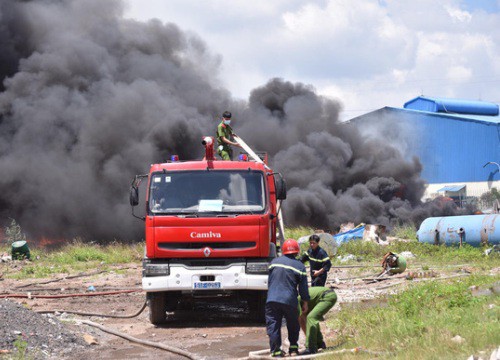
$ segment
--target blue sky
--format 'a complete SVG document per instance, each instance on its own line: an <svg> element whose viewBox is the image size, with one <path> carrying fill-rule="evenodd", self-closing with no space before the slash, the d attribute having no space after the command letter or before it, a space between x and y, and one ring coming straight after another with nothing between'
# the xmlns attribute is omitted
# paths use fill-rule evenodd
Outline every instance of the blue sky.
<svg viewBox="0 0 500 360"><path fill-rule="evenodd" d="M241 0L213 0L209 1L189 0L127 0L126 16L140 21L157 18L166 23L173 22L182 29L196 34L205 42L213 55L220 57L218 81L237 98L247 99L250 91L273 77L280 77L293 82L301 82L314 86L318 93L341 100L344 107L342 118L347 119L384 106L402 107L405 102L419 95L490 101L500 103L500 8L500 1L490 0L425 0L411 1L389 0L321 0L313 1L291 0L255 0L250 2Z"/></svg>
<svg viewBox="0 0 500 360"><path fill-rule="evenodd" d="M483 10L489 13L498 13L500 10L500 1L494 0L465 0L464 2L465 8L469 11L479 10Z"/></svg>

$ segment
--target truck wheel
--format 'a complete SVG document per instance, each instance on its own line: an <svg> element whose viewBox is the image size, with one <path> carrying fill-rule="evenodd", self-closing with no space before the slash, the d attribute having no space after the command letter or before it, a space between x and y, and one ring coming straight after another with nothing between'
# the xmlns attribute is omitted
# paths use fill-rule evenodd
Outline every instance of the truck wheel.
<svg viewBox="0 0 500 360"><path fill-rule="evenodd" d="M194 310L194 302L193 298L181 298L179 302L178 308L181 310L187 311L191 311Z"/></svg>
<svg viewBox="0 0 500 360"><path fill-rule="evenodd" d="M166 323L166 313L167 309L166 294L161 292L156 293L148 293L147 297L149 306L149 319L152 324L158 325Z"/></svg>
<svg viewBox="0 0 500 360"><path fill-rule="evenodd" d="M267 291L257 291L256 293L249 295L248 302L249 307L252 318L259 323L265 323L265 307L267 296Z"/></svg>
<svg viewBox="0 0 500 360"><path fill-rule="evenodd" d="M256 314L256 320L260 323L265 323L265 308L267 297L267 291L261 291L258 297L258 306Z"/></svg>
<svg viewBox="0 0 500 360"><path fill-rule="evenodd" d="M165 294L166 300L165 298L166 304L166 311L169 312L173 312L177 309L179 305L179 301L181 296L180 292L169 292Z"/></svg>

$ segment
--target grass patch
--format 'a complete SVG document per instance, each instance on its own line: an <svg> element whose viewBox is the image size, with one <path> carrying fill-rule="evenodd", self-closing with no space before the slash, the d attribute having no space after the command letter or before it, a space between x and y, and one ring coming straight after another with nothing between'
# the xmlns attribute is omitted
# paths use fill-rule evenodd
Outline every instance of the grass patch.
<svg viewBox="0 0 500 360"><path fill-rule="evenodd" d="M128 245L117 243L110 245L102 246L94 244L74 243L57 252L48 254L48 257L52 263L59 264L74 264L82 262L97 262L107 264L116 264L127 263L141 260L143 255L143 245Z"/></svg>
<svg viewBox="0 0 500 360"><path fill-rule="evenodd" d="M20 360L33 359L34 357L33 355L29 356L28 355L28 345L27 341L26 341L19 337L19 338L15 340L13 344L16 349L15 356L11 358L13 359Z"/></svg>
<svg viewBox="0 0 500 360"><path fill-rule="evenodd" d="M498 331L500 319L500 296L473 296L469 288L471 285L488 286L500 280L500 276L489 276L481 275L448 282L434 281L413 285L407 290L388 298L387 306L364 309L348 307L343 309L327 324L339 334L336 342L346 341L341 347L346 348L361 347L375 351L390 351L392 359L449 359L466 358L470 355L485 350L493 350L500 342L500 335ZM450 340L457 335L465 339L461 345ZM367 354L358 354L355 359L374 357ZM354 356L347 354L342 359L354 358Z"/></svg>
<svg viewBox="0 0 500 360"><path fill-rule="evenodd" d="M474 263L485 269L500 265L500 257L496 256L486 256L484 253L484 248L473 247L466 244L461 248L453 246L438 246L431 244L417 242L419 241L401 242L395 242L387 246L381 246L372 242L367 242L359 240L356 240L341 244L338 250L338 255L343 256L351 254L361 257L363 262L368 261L368 262L379 261L385 253L389 252L400 253L404 251L409 251L416 256L414 259L408 259L410 263L416 263L425 262L427 266L433 266L447 264L461 264Z"/></svg>
<svg viewBox="0 0 500 360"><path fill-rule="evenodd" d="M389 234L391 236L401 239L417 240L417 229L412 225L398 225L391 230Z"/></svg>
<svg viewBox="0 0 500 360"><path fill-rule="evenodd" d="M112 265L131 263L131 262L140 263L143 256L144 244L136 244L130 245L117 243L104 246L93 244L87 244L80 242L76 242L63 247L56 251L51 251L35 249L31 251L32 255L31 257L32 261L25 261L20 268L10 269L5 276L11 278L19 279L30 278L42 278L49 277L54 274L67 274L99 268L100 269L105 269Z"/></svg>
<svg viewBox="0 0 500 360"><path fill-rule="evenodd" d="M285 228L285 239L291 238L297 240L301 237L303 236L310 235L314 233L314 229L309 227L295 227L293 228Z"/></svg>

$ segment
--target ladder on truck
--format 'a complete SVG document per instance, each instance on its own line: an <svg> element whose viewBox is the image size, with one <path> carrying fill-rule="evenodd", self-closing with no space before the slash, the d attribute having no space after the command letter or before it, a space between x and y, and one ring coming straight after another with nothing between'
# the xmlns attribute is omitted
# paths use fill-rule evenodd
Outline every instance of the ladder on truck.
<svg viewBox="0 0 500 360"><path fill-rule="evenodd" d="M279 199L277 202L277 207L278 229L278 237L279 243L280 249L285 241L284 224L283 217L281 210L281 202ZM261 158L261 157L256 154L243 140L243 139L238 136L233 134L234 140L246 151L248 155L250 155L253 160L264 165L268 170L269 168Z"/></svg>

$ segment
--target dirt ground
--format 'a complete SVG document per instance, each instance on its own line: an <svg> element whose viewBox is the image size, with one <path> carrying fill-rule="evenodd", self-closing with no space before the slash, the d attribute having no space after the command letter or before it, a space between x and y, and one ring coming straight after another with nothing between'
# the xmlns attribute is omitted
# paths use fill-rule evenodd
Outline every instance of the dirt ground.
<svg viewBox="0 0 500 360"><path fill-rule="evenodd" d="M229 301L222 301L215 303L197 303L192 311L179 311L165 326L157 327L149 323L147 307L138 317L126 319L81 316L66 314L58 315L58 319L87 319L115 330L137 338L173 346L192 353L206 359L230 359L246 357L250 352L268 348L268 340L264 325L254 322L248 314L246 304L240 304ZM29 294L31 298L9 298L8 301L14 301L34 311L60 310L90 312L95 314L118 315L128 315L136 313L144 304L145 295L141 290L141 269L139 264L119 265L113 270L93 275L44 283L48 280L62 279L63 275L48 279L31 279L22 281L9 279L0 280L0 296L16 294L24 295ZM177 359L183 357L165 351L136 344L88 325L65 322L66 326L77 335L94 344L75 348L68 357L74 359L121 359L125 358L144 359L159 357L163 359ZM367 284L362 278L375 273L380 269L373 267L355 268L332 268L329 274L330 283L335 286L339 301L327 316L333 316L345 306L349 306L353 303L368 306L377 306L377 297L394 291L405 283L404 274L395 276L388 280ZM92 294L124 290L138 290L134 292L109 295L49 299L36 297L37 295ZM323 322L322 327L329 346L336 344L335 329L328 329ZM464 271L459 268L451 269L458 277ZM282 337L286 339L286 331L284 327ZM304 336L301 335L300 343L304 343ZM89 287L95 288L95 292L89 291Z"/></svg>

